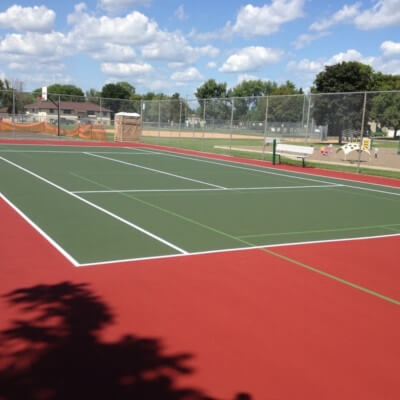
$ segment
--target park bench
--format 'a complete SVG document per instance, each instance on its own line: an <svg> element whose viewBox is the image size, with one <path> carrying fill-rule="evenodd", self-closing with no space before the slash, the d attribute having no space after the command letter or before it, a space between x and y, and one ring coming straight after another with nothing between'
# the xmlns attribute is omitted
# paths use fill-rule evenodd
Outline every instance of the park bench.
<svg viewBox="0 0 400 400"><path fill-rule="evenodd" d="M281 160L281 156L294 159L302 159L302 164L305 168L305 160L308 156L312 155L314 151L314 147L308 146L293 145L291 144L278 143L276 146L276 153L274 153L278 156L279 164Z"/></svg>

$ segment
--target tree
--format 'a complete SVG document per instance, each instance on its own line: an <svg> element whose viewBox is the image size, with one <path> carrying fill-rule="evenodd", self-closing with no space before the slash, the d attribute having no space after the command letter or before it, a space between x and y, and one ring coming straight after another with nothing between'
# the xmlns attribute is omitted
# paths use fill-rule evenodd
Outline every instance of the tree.
<svg viewBox="0 0 400 400"><path fill-rule="evenodd" d="M214 79L210 79L204 83L199 87L197 89L195 95L198 100L204 99L215 98L222 98L227 97L227 84L225 83L217 83Z"/></svg>
<svg viewBox="0 0 400 400"><path fill-rule="evenodd" d="M368 101L371 105L370 119L378 123L380 127L385 127L394 130L394 137L396 138L400 129L400 93L392 93L388 92L386 93L373 93L368 95ZM381 73L377 73L375 78L377 90L387 91L400 90L400 75L385 75Z"/></svg>
<svg viewBox="0 0 400 400"><path fill-rule="evenodd" d="M328 136L339 136L339 143L342 142L343 131L348 129L360 131L361 125L364 95L360 94L344 94L335 96L315 96L313 103L313 117L318 125L328 125ZM344 62L330 66L326 66L324 71L317 75L315 81L314 93L332 93L357 92L373 90L376 86L376 77L372 68L368 65L357 62Z"/></svg>
<svg viewBox="0 0 400 400"><path fill-rule="evenodd" d="M104 99L104 106L112 110L113 113L117 113L122 111L126 111L128 112L133 111L133 103L128 101L122 101L125 100L130 100L131 93L129 89L126 85L119 83L115 84L111 83L102 87L101 95Z"/></svg>

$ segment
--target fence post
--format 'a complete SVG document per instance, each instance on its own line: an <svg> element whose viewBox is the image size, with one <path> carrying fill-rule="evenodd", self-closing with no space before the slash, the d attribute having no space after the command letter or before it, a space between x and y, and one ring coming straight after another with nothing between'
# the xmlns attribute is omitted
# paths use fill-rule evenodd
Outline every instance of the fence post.
<svg viewBox="0 0 400 400"><path fill-rule="evenodd" d="M205 138L206 120L206 99L204 99L203 112L203 132L201 144L201 150L204 151L204 142Z"/></svg>
<svg viewBox="0 0 400 400"><path fill-rule="evenodd" d="M58 112L58 124L57 135L60 136L60 111L61 113L60 104L60 94L58 97L58 106L57 104Z"/></svg>
<svg viewBox="0 0 400 400"><path fill-rule="evenodd" d="M14 137L16 134L15 117L15 90L13 87L12 92L12 121L14 133Z"/></svg>
<svg viewBox="0 0 400 400"><path fill-rule="evenodd" d="M267 132L268 117L269 107L269 96L266 96L266 105L265 114L264 131L263 144L262 157L264 161L265 159L265 147Z"/></svg>
<svg viewBox="0 0 400 400"><path fill-rule="evenodd" d="M302 117L302 129L304 129L304 123L305 105L306 99L306 95L304 92L303 101Z"/></svg>
<svg viewBox="0 0 400 400"><path fill-rule="evenodd" d="M182 102L183 101L179 100L180 105L179 109L180 107L179 116L179 124L178 141L180 145L181 137L181 128L182 112Z"/></svg>
<svg viewBox="0 0 400 400"><path fill-rule="evenodd" d="M309 96L309 100L307 116L307 124L306 139L306 143L308 143L309 131L310 114L311 109L312 95L311 93Z"/></svg>
<svg viewBox="0 0 400 400"><path fill-rule="evenodd" d="M364 130L365 122L366 104L367 96L367 92L364 92L364 97L362 115L361 127L360 138L360 148L358 152L358 156L357 173L360 173L360 169L361 157L363 141Z"/></svg>
<svg viewBox="0 0 400 400"><path fill-rule="evenodd" d="M233 96L231 99L231 113L230 130L230 142L229 146L230 154L232 154L232 143L233 129L233 125L234 109L234 105L235 99Z"/></svg>
<svg viewBox="0 0 400 400"><path fill-rule="evenodd" d="M158 110L158 146L160 143L160 136L161 132L160 134L161 128L161 100L158 101L158 107L159 105Z"/></svg>
<svg viewBox="0 0 400 400"><path fill-rule="evenodd" d="M143 143L143 135L144 119L144 115L143 100L140 100L140 109L141 127L141 133L139 142L142 143Z"/></svg>

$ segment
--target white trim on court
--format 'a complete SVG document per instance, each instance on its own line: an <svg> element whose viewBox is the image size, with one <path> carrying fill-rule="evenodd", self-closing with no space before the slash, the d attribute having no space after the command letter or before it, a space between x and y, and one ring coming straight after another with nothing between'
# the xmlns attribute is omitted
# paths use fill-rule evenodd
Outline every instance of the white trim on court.
<svg viewBox="0 0 400 400"><path fill-rule="evenodd" d="M275 172L267 170L273 168L266 166L256 166L261 169L247 167L243 167L239 165L231 165L234 164L241 164L252 165L245 162L246 161L224 160L224 162L211 161L211 157L205 156L187 156L183 153L178 155L176 152L165 150L156 151L152 150L148 150L149 153L158 154L167 153L164 155L172 157L179 158L223 166L230 168L234 168L246 170L289 178L305 180L334 185L334 183L322 180L303 177L299 177L299 176ZM385 187L399 190L400 188L393 186L374 183L366 182L351 179L326 176L326 178L350 182L356 182L361 184ZM391 195L400 195L400 193L391 192L369 188L365 188L347 184L343 184L342 186L348 187L356 189L360 189L383 193ZM293 174L311 175L312 176L319 177L319 175L297 171Z"/></svg>
<svg viewBox="0 0 400 400"><path fill-rule="evenodd" d="M80 150L75 151L59 150L21 150L1 149L0 147L0 153L42 153L53 154L51 153L58 154L86 154L87 152ZM124 151L126 152L116 151L94 151L90 153L97 154L106 154L125 155L129 155L133 154L135 155L158 156L163 156L163 153L155 153L155 154L147 152L132 152Z"/></svg>
<svg viewBox="0 0 400 400"><path fill-rule="evenodd" d="M80 264L79 267L89 267L132 262L153 260L184 257L203 255L223 253L242 251L253 250L267 248L272 248L290 246L308 245L339 242L355 241L393 237L400 237L400 233L396 234L392 234L363 237L324 240L300 242L294 242L264 245L235 248L213 250L171 255L126 259Z"/></svg>
<svg viewBox="0 0 400 400"><path fill-rule="evenodd" d="M122 164L132 166L138 168L143 169L162 174L189 181L203 184L209 186L215 187L221 189L226 189L225 187L221 186L195 179L190 178L175 174L160 170L147 167L137 164L126 162L121 160L115 159L109 157L101 156L97 154L88 152L84 152L84 154L99 158L116 162Z"/></svg>
<svg viewBox="0 0 400 400"><path fill-rule="evenodd" d="M222 191L220 192L233 191L243 191L266 190L303 189L318 188L325 188L340 187L345 185L338 184L333 185L318 185L298 186L256 187L242 187L230 188L230 187L221 189L219 188L209 188L187 189L133 189L111 190L95 190L77 191L73 191L70 193L81 194L97 194L120 193L141 193L164 192L168 193L181 192L208 192L210 191L215 192Z"/></svg>
<svg viewBox="0 0 400 400"><path fill-rule="evenodd" d="M24 213L6 197L0 191L0 198L6 203L17 213L30 225L46 240L57 250L66 258L76 267L81 265L78 261L73 258L70 254L48 235L36 224Z"/></svg>
<svg viewBox="0 0 400 400"><path fill-rule="evenodd" d="M58 185L23 167L0 156L0 159L9 164L35 177L40 180L73 197L100 211L121 222L141 232L150 237L183 254L187 254L187 252L179 247L162 238L139 226L99 206Z"/></svg>

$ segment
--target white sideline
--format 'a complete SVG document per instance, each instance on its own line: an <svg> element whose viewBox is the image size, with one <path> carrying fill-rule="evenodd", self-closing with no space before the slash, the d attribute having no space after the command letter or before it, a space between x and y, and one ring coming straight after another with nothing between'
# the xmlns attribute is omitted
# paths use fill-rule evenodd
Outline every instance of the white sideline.
<svg viewBox="0 0 400 400"><path fill-rule="evenodd" d="M106 190L96 190L76 191L72 191L72 193L79 194L90 194L113 193L140 193L163 192L198 192L219 191L223 192L230 191L242 191L265 190L297 189L322 188L340 187L344 185L338 184L334 184L332 185L319 185L297 186L290 186L268 187L248 187L226 188L222 189L216 188L209 188L187 189L140 189Z"/></svg>
<svg viewBox="0 0 400 400"><path fill-rule="evenodd" d="M142 261L148 261L161 259L176 258L203 255L223 253L252 250L260 249L264 249L288 246L310 245L314 244L331 243L338 242L355 241L393 237L400 237L400 234L389 234L385 235L379 235L373 236L338 239L333 239L313 241L303 242L294 242L275 244L236 248L212 250L196 252L184 254L180 254L161 256L157 256L128 259L124 259L108 261L80 264L79 267L87 267L107 265L119 263Z"/></svg>
<svg viewBox="0 0 400 400"><path fill-rule="evenodd" d="M81 265L64 249L48 235L37 225L25 214L16 206L0 192L0 198L6 203L14 210L29 224L42 236L57 250L66 258L76 267Z"/></svg>
<svg viewBox="0 0 400 400"><path fill-rule="evenodd" d="M162 153L150 150L147 151L150 153L157 154L161 154L166 153L166 156L191 160L212 164L224 166L230 168L234 168L252 171L261 173L281 176L286 178L290 178L304 180L312 181L322 183L329 185L335 185L334 183L322 180L296 176L297 175L289 175L281 173L269 171L264 170L269 167L259 166L259 168L265 168L263 169L259 169L247 167L243 167L238 165L232 165L232 163L238 164L239 162L228 160L226 160L226 163L211 161L208 159L203 159L200 157L183 156L175 154L174 152L163 150ZM400 196L400 193L391 192L369 188L361 187L348 184L342 184L341 186L357 189L383 193L387 194L392 195ZM375 183L365 182L347 179L345 178L329 177L327 178L332 179L339 180L349 182L355 182L367 185L372 185L390 188L393 189L400 189L394 186L384 185ZM296 173L305 175L318 176L318 175L301 172L296 172Z"/></svg>
<svg viewBox="0 0 400 400"><path fill-rule="evenodd" d="M116 159L111 158L88 152L84 152L84 154L112 161L123 164L128 165L158 173L163 174L177 178L194 182L203 184L209 186L215 187L221 189L226 189L225 187L194 179L178 175L155 169L132 163L127 162Z"/></svg>
<svg viewBox="0 0 400 400"><path fill-rule="evenodd" d="M187 254L187 252L175 245L160 237L129 221L124 219L113 213L95 204L60 186L52 182L29 170L19 165L0 156L0 159L13 166L33 176L42 181L75 198L87 204L121 222L135 229L177 251L183 254Z"/></svg>

